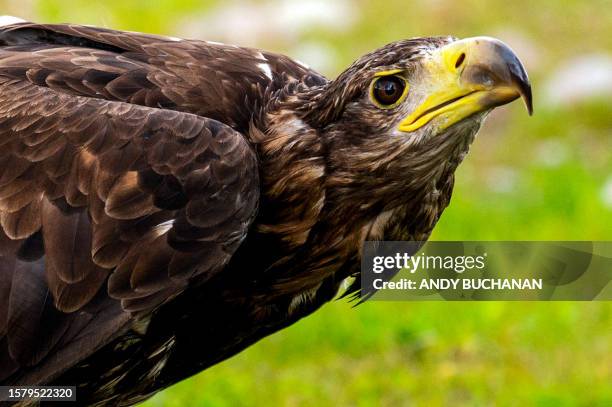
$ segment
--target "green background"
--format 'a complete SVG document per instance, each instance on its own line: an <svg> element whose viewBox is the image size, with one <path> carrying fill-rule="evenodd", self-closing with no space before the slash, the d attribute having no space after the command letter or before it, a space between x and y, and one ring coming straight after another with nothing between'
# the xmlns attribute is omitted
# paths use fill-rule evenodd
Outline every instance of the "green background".
<svg viewBox="0 0 612 407"><path fill-rule="evenodd" d="M529 118L519 102L496 110L486 123L465 162L459 167L453 199L433 234L437 240L612 240L612 122L609 63L612 56L612 4L608 1L462 0L408 1L282 1L222 2L187 0L104 0L0 0L1 14L16 15L41 22L70 22L251 45L295 56L332 78L359 55L393 40L415 36L450 34L457 36L493 35L507 41L524 61L533 83L535 115ZM227 406L254 405L318 406L423 405L612 406L612 303L533 303L369 302L354 309L345 301L336 301L291 327L264 340L235 357L157 395L145 406Z"/></svg>

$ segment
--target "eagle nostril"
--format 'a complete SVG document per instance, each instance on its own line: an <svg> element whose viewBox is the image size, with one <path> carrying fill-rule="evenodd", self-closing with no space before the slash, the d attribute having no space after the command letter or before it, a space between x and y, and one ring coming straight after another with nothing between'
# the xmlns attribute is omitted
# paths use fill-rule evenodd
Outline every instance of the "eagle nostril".
<svg viewBox="0 0 612 407"><path fill-rule="evenodd" d="M465 59L465 53L461 53L457 59L455 65L456 70L458 68L461 66Z"/></svg>

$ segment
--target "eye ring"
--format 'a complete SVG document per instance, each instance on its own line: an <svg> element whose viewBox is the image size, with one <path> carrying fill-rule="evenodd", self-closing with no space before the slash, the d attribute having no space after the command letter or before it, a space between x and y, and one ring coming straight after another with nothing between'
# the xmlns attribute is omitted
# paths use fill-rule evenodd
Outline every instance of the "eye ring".
<svg viewBox="0 0 612 407"><path fill-rule="evenodd" d="M370 89L370 97L374 104L380 108L385 109L390 109L399 105L405 98L408 92L409 87L407 82L403 77L396 75L386 75L377 77L373 80Z"/></svg>

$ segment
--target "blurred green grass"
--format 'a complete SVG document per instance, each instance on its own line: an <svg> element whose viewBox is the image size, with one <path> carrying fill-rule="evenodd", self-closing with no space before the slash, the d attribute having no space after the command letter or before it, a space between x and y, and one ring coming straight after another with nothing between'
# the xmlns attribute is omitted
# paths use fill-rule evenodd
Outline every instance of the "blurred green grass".
<svg viewBox="0 0 612 407"><path fill-rule="evenodd" d="M347 405L354 406L397 405L612 406L612 303L399 303L369 302L354 309L344 301L336 301L287 329L265 339L235 357L157 395L144 406L234 406L249 405L324 406ZM524 58L534 86L535 115L529 118L518 103L497 110L486 123L465 162L459 168L454 196L432 237L438 240L612 240L612 185L612 114L610 101L596 98L580 103L546 104L545 84L558 67L585 53L612 53L612 8L609 1L444 1L361 0L350 2L338 21L352 17L352 24L341 30L315 24L292 35L253 36L254 46L295 55L314 44L327 54L326 74L332 77L361 54L390 41L411 36L451 34L456 36L495 35L511 43ZM71 22L174 35L185 33L208 39L225 39L225 33L208 29L205 17L224 6L216 1L178 0L133 1L37 0L25 1L0 0L6 13L47 22ZM270 1L232 2L227 8L242 4L255 8Z"/></svg>
<svg viewBox="0 0 612 407"><path fill-rule="evenodd" d="M176 406L195 405L234 406L251 405L324 406L473 405L606 406L612 402L610 383L610 307L592 303L579 304L569 303L367 303L355 309L341 302L326 306L323 310L280 333L265 339L245 352L155 397L147 406Z"/></svg>

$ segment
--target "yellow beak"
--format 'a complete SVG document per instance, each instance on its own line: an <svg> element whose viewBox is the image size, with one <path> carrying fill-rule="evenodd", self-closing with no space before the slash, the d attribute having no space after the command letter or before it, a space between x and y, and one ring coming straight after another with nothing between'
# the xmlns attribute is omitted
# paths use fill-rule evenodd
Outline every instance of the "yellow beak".
<svg viewBox="0 0 612 407"><path fill-rule="evenodd" d="M425 101L400 123L399 130L406 132L412 132L437 117L440 129L444 129L472 115L510 102L522 96L528 112L532 114L532 99L531 88L527 74L519 59L507 45L497 39L486 37L475 37L453 42L437 50L425 58L425 68L432 79Z"/></svg>

